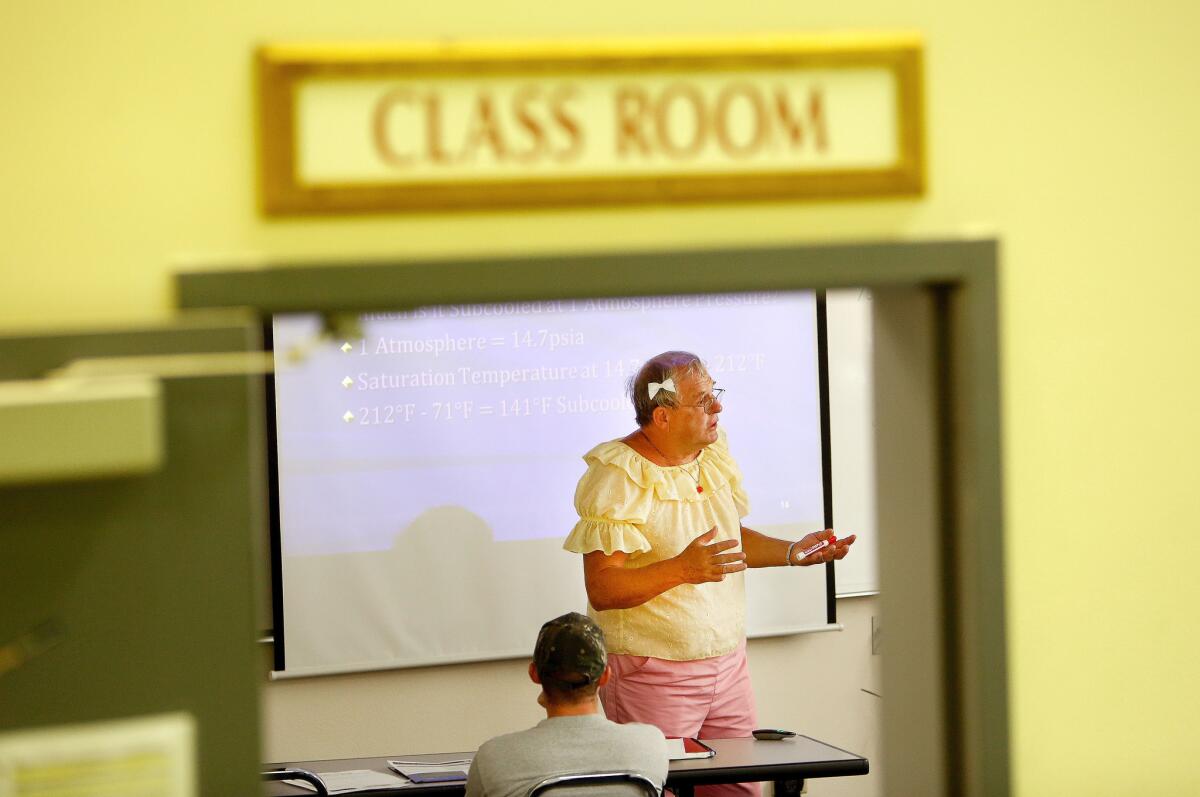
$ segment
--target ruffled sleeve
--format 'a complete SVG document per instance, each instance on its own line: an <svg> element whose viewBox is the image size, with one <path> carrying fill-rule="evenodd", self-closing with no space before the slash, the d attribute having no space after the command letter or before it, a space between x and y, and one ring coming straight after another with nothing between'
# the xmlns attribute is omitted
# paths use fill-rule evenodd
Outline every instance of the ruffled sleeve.
<svg viewBox="0 0 1200 797"><path fill-rule="evenodd" d="M750 514L750 502L744 487L742 473L729 451L727 437L724 429L720 429L718 433L718 440L707 448L704 455L707 463L715 473L710 476L714 483L727 482L730 486L734 502L740 518L744 518Z"/></svg>
<svg viewBox="0 0 1200 797"><path fill-rule="evenodd" d="M652 546L640 528L647 522L653 501L655 484L663 478L624 443L614 441L598 445L583 458L589 467L578 484L575 495L575 507L580 519L566 539L563 549L582 554L600 550L607 554L618 551L631 554L651 551Z"/></svg>

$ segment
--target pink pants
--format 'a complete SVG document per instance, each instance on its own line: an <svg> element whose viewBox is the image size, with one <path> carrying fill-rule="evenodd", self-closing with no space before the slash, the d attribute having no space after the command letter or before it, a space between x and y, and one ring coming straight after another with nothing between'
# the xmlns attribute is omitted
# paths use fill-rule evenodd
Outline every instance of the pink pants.
<svg viewBox="0 0 1200 797"><path fill-rule="evenodd" d="M607 660L612 672L608 684L599 691L608 719L619 723L640 722L655 725L668 737L729 738L749 737L756 726L756 713L743 640L738 649L722 656L692 661L675 661L621 654L611 654ZM758 797L761 791L757 782L696 787L696 797Z"/></svg>

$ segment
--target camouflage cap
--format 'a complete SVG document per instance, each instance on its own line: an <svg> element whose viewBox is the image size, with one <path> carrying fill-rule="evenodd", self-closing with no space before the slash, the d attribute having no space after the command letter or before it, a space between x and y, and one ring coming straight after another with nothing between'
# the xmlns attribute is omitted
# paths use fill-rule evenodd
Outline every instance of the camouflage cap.
<svg viewBox="0 0 1200 797"><path fill-rule="evenodd" d="M603 632L593 620L582 614L571 612L549 621L543 625L539 633L534 653L534 664L540 678L544 681L548 679L572 688L590 685L598 680L605 669L607 656Z"/></svg>

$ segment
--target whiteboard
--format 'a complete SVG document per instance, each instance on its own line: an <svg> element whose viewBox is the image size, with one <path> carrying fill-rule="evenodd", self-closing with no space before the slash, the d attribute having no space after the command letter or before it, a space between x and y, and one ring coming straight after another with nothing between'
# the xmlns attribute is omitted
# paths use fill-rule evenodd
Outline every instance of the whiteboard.
<svg viewBox="0 0 1200 797"><path fill-rule="evenodd" d="M578 519L570 498L584 465L580 455L598 442L619 438L633 427L625 381L647 357L668 348L703 352L710 373L727 392L729 411L720 418L742 470L751 508L746 524L769 535L791 540L822 526L823 512L816 302L812 292L676 296L437 307L363 315L360 334L348 340L323 338L321 321L313 316L278 317L274 320L276 437L283 617L287 675L308 675L513 657L528 653L533 630L548 617L586 606L579 557L562 551L562 539ZM747 633L753 637L826 628L826 568L772 568L746 578Z"/></svg>

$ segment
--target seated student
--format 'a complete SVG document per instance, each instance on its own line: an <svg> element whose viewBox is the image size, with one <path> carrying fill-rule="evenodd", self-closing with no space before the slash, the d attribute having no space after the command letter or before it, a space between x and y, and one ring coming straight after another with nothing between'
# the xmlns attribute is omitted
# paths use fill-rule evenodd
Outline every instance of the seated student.
<svg viewBox="0 0 1200 797"><path fill-rule="evenodd" d="M548 717L532 728L490 739L480 747L470 768L466 790L467 797L524 797L533 786L553 775L620 771L642 774L661 787L667 775L668 757L664 736L656 727L640 723L616 724L606 719L601 712L596 690L610 678L603 632L594 621L580 613L569 613L543 624L529 669L530 679L543 687L538 699Z"/></svg>

